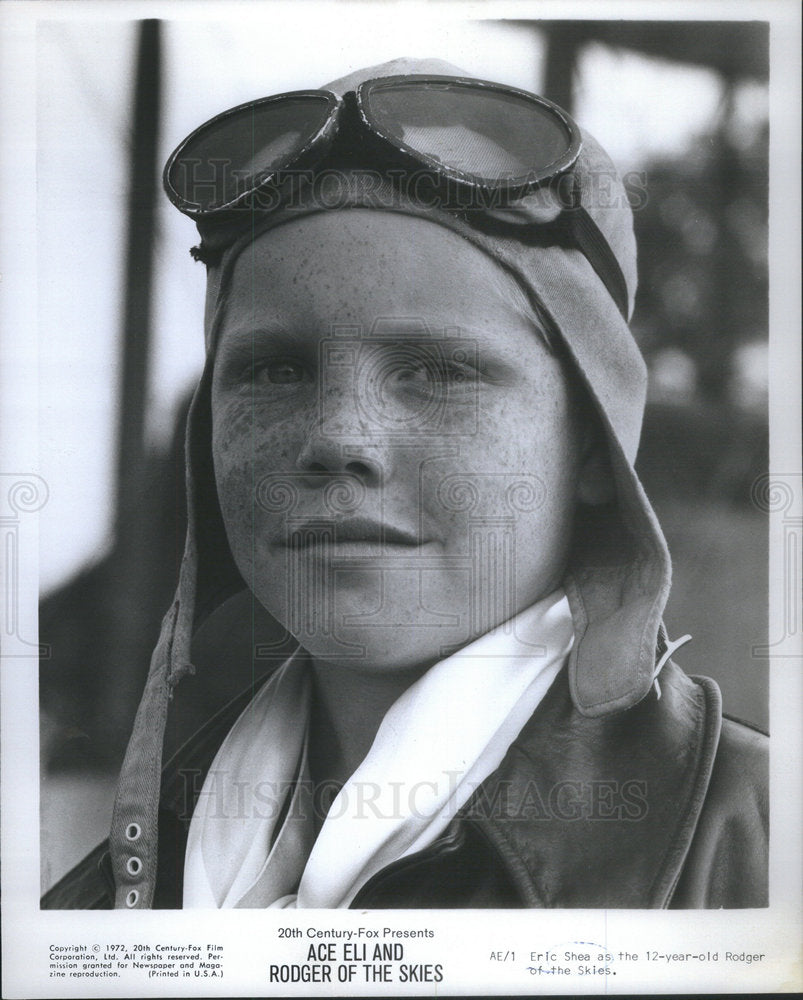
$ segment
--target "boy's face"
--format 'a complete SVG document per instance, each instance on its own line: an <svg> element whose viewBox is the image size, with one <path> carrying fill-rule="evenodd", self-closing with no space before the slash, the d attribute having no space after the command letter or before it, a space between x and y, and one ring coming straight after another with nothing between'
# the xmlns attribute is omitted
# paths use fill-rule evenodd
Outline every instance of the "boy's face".
<svg viewBox="0 0 803 1000"><path fill-rule="evenodd" d="M259 237L237 260L217 353L212 384L213 448L217 486L230 546L242 576L260 602L318 659L367 671L406 669L425 665L507 619L559 585L564 573L577 493L584 434L561 362L549 351L515 281L481 251L446 228L407 215L356 209L305 216Z"/></svg>

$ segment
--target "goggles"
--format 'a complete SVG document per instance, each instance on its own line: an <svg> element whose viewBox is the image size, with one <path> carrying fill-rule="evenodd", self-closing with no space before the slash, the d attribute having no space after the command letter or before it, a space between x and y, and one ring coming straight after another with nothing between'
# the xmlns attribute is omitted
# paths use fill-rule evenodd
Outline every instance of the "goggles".
<svg viewBox="0 0 803 1000"><path fill-rule="evenodd" d="M368 162L392 178L421 181L436 196L439 207L460 213L482 228L508 228L516 238L537 245L567 245L582 250L626 318L628 292L619 264L598 226L583 207L571 170L581 152L582 140L579 128L565 111L542 97L496 83L476 79L433 75L407 75L372 78L341 98L326 90L294 91L252 101L219 114L192 132L169 157L163 175L164 189L175 207L195 221L205 242L214 231L230 231L244 213L267 212L286 202L288 191L322 165L364 168ZM515 205L538 190L546 194L540 210L516 217Z"/></svg>

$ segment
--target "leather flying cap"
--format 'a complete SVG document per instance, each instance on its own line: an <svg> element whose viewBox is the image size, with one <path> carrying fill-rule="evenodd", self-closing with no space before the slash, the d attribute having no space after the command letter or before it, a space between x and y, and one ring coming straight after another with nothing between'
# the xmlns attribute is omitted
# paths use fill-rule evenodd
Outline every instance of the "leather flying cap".
<svg viewBox="0 0 803 1000"><path fill-rule="evenodd" d="M633 468L639 440L646 390L646 367L624 317L591 264L579 250L560 245L544 245L520 238L510 220L539 222L554 216L557 208L539 188L513 205L484 212L481 222L473 213L453 213L432 202L424 203L388 180L366 186L358 171L338 171L335 211L358 207L409 213L450 229L482 249L513 276L560 337L605 429L616 483L617 507L615 514L588 511L566 584L578 632L570 661L571 688L576 705L584 714L597 715L634 705L650 690L654 670L656 641L671 577L670 559L660 527ZM581 129L584 142L572 171L582 195L582 202L616 257L626 289L628 319L632 311L637 284L636 251L629 200L616 168L597 141ZM250 220L248 232L232 239L207 272L206 344L209 357L213 355L234 261L256 237L305 214L333 210L312 185L289 205ZM407 73L470 76L465 71L440 61L401 59L359 71L324 86L340 96L354 89L362 80Z"/></svg>

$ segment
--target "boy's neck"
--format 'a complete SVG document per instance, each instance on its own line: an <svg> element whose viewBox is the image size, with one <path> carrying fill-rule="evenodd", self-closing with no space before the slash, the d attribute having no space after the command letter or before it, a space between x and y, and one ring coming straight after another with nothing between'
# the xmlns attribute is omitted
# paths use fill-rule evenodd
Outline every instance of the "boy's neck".
<svg viewBox="0 0 803 1000"><path fill-rule="evenodd" d="M313 691L308 744L310 775L315 786L324 782L342 785L352 775L369 751L381 722L391 706L411 684L421 676L426 668L418 668L408 671L371 674L313 660Z"/></svg>

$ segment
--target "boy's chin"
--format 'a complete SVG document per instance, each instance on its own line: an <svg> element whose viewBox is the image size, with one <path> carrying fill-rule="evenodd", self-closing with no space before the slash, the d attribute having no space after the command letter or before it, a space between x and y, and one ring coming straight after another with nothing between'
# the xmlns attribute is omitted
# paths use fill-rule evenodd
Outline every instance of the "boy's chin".
<svg viewBox="0 0 803 1000"><path fill-rule="evenodd" d="M308 651L319 666L346 669L367 676L403 674L424 670L444 657L456 646L443 629L422 628L416 629L408 626L403 629L381 630L350 627L341 629L337 635L303 632L295 636L301 645Z"/></svg>
<svg viewBox="0 0 803 1000"><path fill-rule="evenodd" d="M290 595L268 588L258 597L263 605L298 641L317 660L369 673L406 670L433 663L472 639L469 595L464 588L457 588L450 579L442 579L439 593L432 586L420 587L418 573L411 573L407 579L400 574L391 575L378 585L376 575L363 579L351 575L328 594L322 593L314 578L304 578L295 589L295 603L291 602Z"/></svg>
<svg viewBox="0 0 803 1000"><path fill-rule="evenodd" d="M265 581L266 586L258 597L263 605L317 661L369 674L415 670L432 665L504 623L539 597L517 600L518 590L498 592L495 600L487 599L491 589L484 580L481 590L486 600L472 602L465 580L455 579L455 574L428 574L423 583L416 572L407 579L400 574L388 574L380 587L373 578L348 577L349 586L342 584L326 595L312 578L303 578L294 589L295 605L286 591L279 593Z"/></svg>

